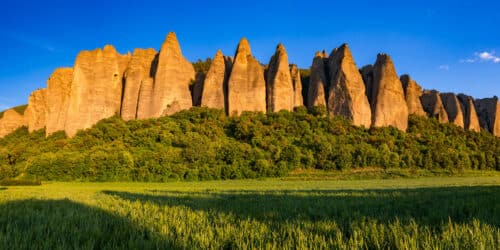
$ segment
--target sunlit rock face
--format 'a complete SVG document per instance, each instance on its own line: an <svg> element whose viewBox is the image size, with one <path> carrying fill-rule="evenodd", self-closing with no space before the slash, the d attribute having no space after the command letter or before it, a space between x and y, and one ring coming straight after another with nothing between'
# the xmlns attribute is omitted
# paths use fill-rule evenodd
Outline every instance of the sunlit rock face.
<svg viewBox="0 0 500 250"><path fill-rule="evenodd" d="M426 114L422 106L422 104L420 98L422 95L422 88L408 75L401 75L400 79L403 85L403 88L405 92L405 97L408 108L408 112L410 115L425 116L426 116Z"/></svg>
<svg viewBox="0 0 500 250"><path fill-rule="evenodd" d="M282 110L293 111L294 105L294 87L290 71L290 67L285 47L281 44L279 44L276 49L275 53L272 57L268 66L267 75L267 88L266 92L267 100L267 110L271 112L276 112Z"/></svg>
<svg viewBox="0 0 500 250"><path fill-rule="evenodd" d="M146 108L147 110L151 104L151 96L153 84L153 74L152 69L155 57L156 57L157 53L154 49L135 49L131 59L126 69L124 76L124 86L121 113L121 117L125 120L130 120L137 119L141 113L141 117L145 118L149 115L145 115L148 111L142 109ZM139 107L141 107L141 111L140 111Z"/></svg>
<svg viewBox="0 0 500 250"><path fill-rule="evenodd" d="M50 135L57 131L61 131L65 130L65 126L67 118L68 109L72 82L73 78L73 68L57 68L52 74L49 78L47 82L47 101L46 128L46 135Z"/></svg>
<svg viewBox="0 0 500 250"><path fill-rule="evenodd" d="M313 60L311 68L311 73L309 83L308 93L307 100L307 107L320 106L326 106L326 94L328 83L327 75L325 68L325 61L327 61L326 55L319 52L317 52Z"/></svg>
<svg viewBox="0 0 500 250"><path fill-rule="evenodd" d="M408 110L402 85L397 74L391 58L385 54L378 54L376 63L373 68L372 102L372 126L377 127L383 127L392 126L401 130L406 131L408 124Z"/></svg>
<svg viewBox="0 0 500 250"><path fill-rule="evenodd" d="M193 66L182 54L180 46L176 37L175 33L171 32L167 36L161 47L158 58L154 80L154 86L152 100L151 117L159 117L172 114L182 110L188 109L192 107L192 101L191 92L189 87L195 76L195 71Z"/></svg>
<svg viewBox="0 0 500 250"><path fill-rule="evenodd" d="M228 115L238 115L245 111L249 111L266 112L266 85L264 77L264 67L252 56L250 46L247 40L244 37L239 44L235 56L228 83Z"/></svg>
<svg viewBox="0 0 500 250"><path fill-rule="evenodd" d="M452 123L457 126L464 128L464 117L462 109L462 106L459 101L456 95L452 93L441 93L441 98L444 106L447 113L449 122Z"/></svg>
<svg viewBox="0 0 500 250"><path fill-rule="evenodd" d="M28 126L27 121L24 116L13 109L9 109L9 110L4 111L3 117L0 120L0 137L3 137L7 135L24 126Z"/></svg>
<svg viewBox="0 0 500 250"><path fill-rule="evenodd" d="M361 75L355 63L349 48L346 43L340 47L335 49L330 56L329 61L329 74L331 78L327 98L328 110L331 115L336 116L342 116L352 121L354 125L359 126L370 127L371 123L371 109L365 92L365 86Z"/></svg>
<svg viewBox="0 0 500 250"><path fill-rule="evenodd" d="M444 106L439 92L434 90L425 90L422 95L421 98L422 104L425 111L428 115L430 117L435 118L441 123L448 123L449 121L448 115Z"/></svg>
<svg viewBox="0 0 500 250"><path fill-rule="evenodd" d="M226 110L226 103L225 99L227 98L227 83L229 76L231 68L232 62L225 57L224 56L221 50L218 50L215 56L205 77L203 85L201 100L201 106L206 107L224 110Z"/></svg>
<svg viewBox="0 0 500 250"><path fill-rule="evenodd" d="M475 102L476 106L476 110L478 114L481 127L488 131L496 136L500 136L500 104L497 97L491 98L477 99Z"/></svg>
<svg viewBox="0 0 500 250"><path fill-rule="evenodd" d="M37 131L46 127L47 102L47 89L39 89L32 92L29 98L28 105L25 112L24 116L27 121L28 127L29 132Z"/></svg>
<svg viewBox="0 0 500 250"><path fill-rule="evenodd" d="M467 130L475 131L476 132L480 132L480 125L478 115L476 111L474 100L471 96L469 96L462 94L460 94L457 96L461 104L464 116L464 125Z"/></svg>

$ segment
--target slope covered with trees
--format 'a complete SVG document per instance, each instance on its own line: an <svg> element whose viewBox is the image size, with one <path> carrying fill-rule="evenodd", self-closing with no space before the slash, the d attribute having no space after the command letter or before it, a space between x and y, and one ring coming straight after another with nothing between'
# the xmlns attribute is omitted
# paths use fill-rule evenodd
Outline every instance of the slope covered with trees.
<svg viewBox="0 0 500 250"><path fill-rule="evenodd" d="M500 170L500 140L487 132L478 133L467 131L450 124L440 124L434 119L411 117L407 133L391 128L366 128L352 126L350 122L339 117L329 118L324 107L317 107L310 110L301 107L294 112L282 112L267 114L247 112L238 117L227 117L222 110L195 108L157 119L124 121L118 117L103 120L90 129L80 132L74 138L67 138L63 132L56 133L46 138L43 130L29 134L26 128L22 128L0 140L0 179L20 177L47 180L124 181L165 181L171 179L202 180L250 178L284 176L296 169L340 170L369 167L422 169L441 169L460 170L475 169Z"/></svg>

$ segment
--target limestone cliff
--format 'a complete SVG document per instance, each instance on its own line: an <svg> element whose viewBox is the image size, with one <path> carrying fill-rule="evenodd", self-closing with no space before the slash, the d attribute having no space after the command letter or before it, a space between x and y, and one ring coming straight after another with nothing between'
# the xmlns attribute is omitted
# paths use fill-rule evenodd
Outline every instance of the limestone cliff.
<svg viewBox="0 0 500 250"><path fill-rule="evenodd" d="M439 92L434 90L425 90L422 95L421 97L421 101L424 109L426 113L427 113L429 117L435 118L441 123L448 123L449 121L448 115L444 106Z"/></svg>
<svg viewBox="0 0 500 250"><path fill-rule="evenodd" d="M370 106L373 106L373 102L372 98L373 92L373 65L367 65L363 67L359 70L359 71L363 79L364 85L365 83L365 92L368 100L370 104Z"/></svg>
<svg viewBox="0 0 500 250"><path fill-rule="evenodd" d="M379 54L373 69L372 103L372 126L379 127L392 126L401 130L406 130L408 125L408 110L402 85L397 74L391 58L385 54Z"/></svg>
<svg viewBox="0 0 500 250"><path fill-rule="evenodd" d="M46 127L47 101L47 89L39 89L32 92L29 98L28 105L24 115L25 119L27 120L29 132L37 131Z"/></svg>
<svg viewBox="0 0 500 250"><path fill-rule="evenodd" d="M481 127L498 137L500 137L500 104L498 101L498 97L494 96L496 97L491 98L477 99L475 103L477 112L479 116L479 120Z"/></svg>
<svg viewBox="0 0 500 250"><path fill-rule="evenodd" d="M141 90L147 92L146 88L152 88L153 76L151 71L155 57L158 53L153 49L135 49L131 59L126 69L124 76L124 86L121 113L121 117L125 120L130 120L137 119L138 117L139 106L151 106L151 98L144 97L141 101Z"/></svg>
<svg viewBox="0 0 500 250"><path fill-rule="evenodd" d="M172 114L184 109L188 109L192 107L192 101L191 92L189 87L195 76L195 72L193 66L183 55L175 33L171 32L167 36L160 49L154 80L154 86L152 98L151 117L159 117Z"/></svg>
<svg viewBox="0 0 500 250"><path fill-rule="evenodd" d="M294 105L294 88L290 72L288 58L285 47L281 44L279 44L276 49L275 53L272 57L268 66L266 86L267 108L268 112L275 112L283 110L293 111Z"/></svg>
<svg viewBox="0 0 500 250"><path fill-rule="evenodd" d="M301 77L299 68L295 64L291 64L293 65L290 65L290 73L292 80L293 87L294 93L294 108L297 107L304 106L304 101L302 93L303 90Z"/></svg>
<svg viewBox="0 0 500 250"><path fill-rule="evenodd" d="M3 116L0 120L0 138L5 136L24 126L28 126L27 121L22 114L20 114L16 111L14 109L10 109L5 111L4 110Z"/></svg>
<svg viewBox="0 0 500 250"><path fill-rule="evenodd" d="M410 114L421 116L426 116L426 114L424 110L423 109L422 104L420 98L422 95L422 88L408 75L402 75L400 78L401 82L402 82L405 94L406 103L407 103L409 115Z"/></svg>
<svg viewBox="0 0 500 250"><path fill-rule="evenodd" d="M328 97L327 101L329 114L336 116L342 116L352 121L354 125L359 126L370 127L371 123L371 109L365 91L365 86L361 75L355 63L349 48L346 43L332 52L329 59L330 87L328 93Z"/></svg>
<svg viewBox="0 0 500 250"><path fill-rule="evenodd" d="M123 75L130 59L130 55L120 55L112 45L106 45L103 50L99 49L91 51L84 51L79 54L75 62L66 122L65 127L66 132L70 137L76 134L78 130L89 128L100 120L107 118L120 113L122 93L122 85Z"/></svg>
<svg viewBox="0 0 500 250"><path fill-rule="evenodd" d="M307 107L319 106L322 105L326 107L326 91L328 82L327 75L325 71L325 54L323 53L317 52L313 60L311 68L311 73L309 83L308 93L307 100Z"/></svg>
<svg viewBox="0 0 500 250"><path fill-rule="evenodd" d="M452 123L457 126L464 128L464 117L462 107L456 95L452 93L441 93L441 97L443 104L448 116L449 122Z"/></svg>
<svg viewBox="0 0 500 250"><path fill-rule="evenodd" d="M476 131L476 132L480 132L480 125L474 102L474 100L471 96L463 95L465 94L460 94L459 93L458 98L461 104L464 115L464 125L467 130Z"/></svg>
<svg viewBox="0 0 500 250"><path fill-rule="evenodd" d="M61 131L65 130L65 126L67 118L67 114L68 110L71 87L73 76L73 68L59 68L54 71L50 77L47 82L47 103L46 126L46 135L50 135L57 131Z"/></svg>
<svg viewBox="0 0 500 250"><path fill-rule="evenodd" d="M204 80L203 86L203 90L201 98L201 106L204 107L226 110L225 105L225 101L227 94L227 82L229 77L230 69L230 63L224 56L221 50L218 50L212 62Z"/></svg>
<svg viewBox="0 0 500 250"><path fill-rule="evenodd" d="M266 84L264 78L264 69L257 60L252 55L250 46L247 39L243 38L240 42L238 46L228 83L228 115L238 115L245 111L251 111L266 112Z"/></svg>

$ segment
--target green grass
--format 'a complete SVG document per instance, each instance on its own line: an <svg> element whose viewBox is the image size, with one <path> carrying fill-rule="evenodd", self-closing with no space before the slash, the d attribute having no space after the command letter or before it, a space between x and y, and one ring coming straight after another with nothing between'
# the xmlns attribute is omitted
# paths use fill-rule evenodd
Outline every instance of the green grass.
<svg viewBox="0 0 500 250"><path fill-rule="evenodd" d="M0 249L71 249L75 248L92 249L130 248L135 249L169 248L178 249L245 249L249 248L266 249L351 249L355 248L390 249L498 249L500 245L500 177L496 175L473 177L436 177L365 180L302 180L287 179L192 182L152 183L45 183L41 186L14 187L0 188Z"/></svg>

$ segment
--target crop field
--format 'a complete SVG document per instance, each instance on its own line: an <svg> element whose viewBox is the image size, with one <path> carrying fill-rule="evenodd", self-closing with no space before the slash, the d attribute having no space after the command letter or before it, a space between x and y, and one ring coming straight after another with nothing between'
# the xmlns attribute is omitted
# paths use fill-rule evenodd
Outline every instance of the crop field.
<svg viewBox="0 0 500 250"><path fill-rule="evenodd" d="M500 176L486 177L434 177L410 179L368 180L315 180L311 181L279 179L164 183L84 183L80 182L64 183L44 183L40 186L18 186L0 187L0 249L112 249L116 248L149 249L333 249L498 249L500 245Z"/></svg>

